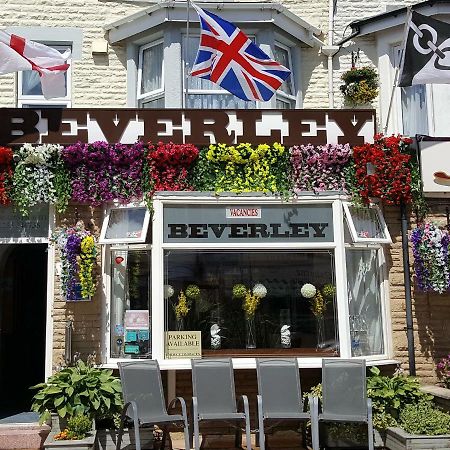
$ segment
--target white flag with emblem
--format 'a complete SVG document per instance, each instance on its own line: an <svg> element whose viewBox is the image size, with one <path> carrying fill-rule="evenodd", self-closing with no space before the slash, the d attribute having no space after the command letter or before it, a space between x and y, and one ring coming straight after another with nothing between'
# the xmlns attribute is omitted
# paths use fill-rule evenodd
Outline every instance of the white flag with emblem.
<svg viewBox="0 0 450 450"><path fill-rule="evenodd" d="M450 24L425 16L413 11L408 25L408 32L398 86L402 87L409 86L416 84L431 84L435 83L450 84Z"/></svg>

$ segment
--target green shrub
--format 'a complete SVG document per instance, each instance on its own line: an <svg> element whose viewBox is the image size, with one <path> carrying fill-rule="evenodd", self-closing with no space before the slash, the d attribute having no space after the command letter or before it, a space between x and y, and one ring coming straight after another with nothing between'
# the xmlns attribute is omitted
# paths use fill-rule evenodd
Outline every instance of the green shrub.
<svg viewBox="0 0 450 450"><path fill-rule="evenodd" d="M399 424L405 431L411 434L434 436L432 435L450 434L450 414L444 412L438 409L428 402L427 401L423 401L418 404L414 405L411 404L404 407L400 413Z"/></svg>
<svg viewBox="0 0 450 450"><path fill-rule="evenodd" d="M70 439L84 439L87 435L92 429L92 420L87 416L82 415L78 415L69 419L67 428Z"/></svg>
<svg viewBox="0 0 450 450"><path fill-rule="evenodd" d="M65 368L51 376L46 383L41 383L30 388L39 390L33 397L32 410L41 413L41 422L46 420L50 416L50 412L56 413L61 417L69 417L81 415L88 416L91 420L108 417L112 417L116 413L121 411L123 403L120 379L112 375L114 371L97 367L92 363L86 363L79 359L74 366Z"/></svg>
<svg viewBox="0 0 450 450"><path fill-rule="evenodd" d="M373 366L370 370L371 375L367 379L368 397L372 399L374 427L378 429L386 429L387 427L397 425L401 409L408 405L415 405L421 402L432 402L433 397L420 390L420 383L416 378L405 376L400 374L392 376L384 376L380 375L380 369Z"/></svg>

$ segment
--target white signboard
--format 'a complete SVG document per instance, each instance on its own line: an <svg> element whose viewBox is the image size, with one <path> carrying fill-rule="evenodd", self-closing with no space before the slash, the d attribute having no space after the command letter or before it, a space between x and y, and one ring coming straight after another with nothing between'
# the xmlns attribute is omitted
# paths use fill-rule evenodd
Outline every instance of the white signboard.
<svg viewBox="0 0 450 450"><path fill-rule="evenodd" d="M419 146L421 162L421 169L424 195L431 197L440 197L450 195L450 137L449 140L426 140L419 142Z"/></svg>

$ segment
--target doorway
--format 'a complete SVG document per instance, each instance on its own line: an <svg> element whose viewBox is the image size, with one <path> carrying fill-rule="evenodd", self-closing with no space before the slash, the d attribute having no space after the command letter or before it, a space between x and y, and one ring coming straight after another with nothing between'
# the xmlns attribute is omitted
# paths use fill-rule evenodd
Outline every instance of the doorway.
<svg viewBox="0 0 450 450"><path fill-rule="evenodd" d="M45 341L47 290L47 244L6 244L0 246L0 389L2 396L0 403L0 418L30 410L32 399L35 391L31 391L28 387L44 381L45 375Z"/></svg>

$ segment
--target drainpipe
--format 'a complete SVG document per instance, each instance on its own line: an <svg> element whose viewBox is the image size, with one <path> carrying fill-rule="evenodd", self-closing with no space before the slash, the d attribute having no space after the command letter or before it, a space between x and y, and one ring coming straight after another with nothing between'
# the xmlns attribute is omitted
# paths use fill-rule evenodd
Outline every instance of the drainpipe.
<svg viewBox="0 0 450 450"><path fill-rule="evenodd" d="M333 65L333 56L338 52L340 47L336 45L333 45L334 23L334 0L329 0L328 35L328 40L327 45L321 47L321 51L328 59L327 63L328 77L328 88L329 108L333 110L334 106Z"/></svg>

